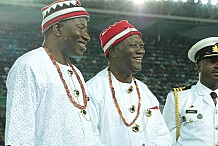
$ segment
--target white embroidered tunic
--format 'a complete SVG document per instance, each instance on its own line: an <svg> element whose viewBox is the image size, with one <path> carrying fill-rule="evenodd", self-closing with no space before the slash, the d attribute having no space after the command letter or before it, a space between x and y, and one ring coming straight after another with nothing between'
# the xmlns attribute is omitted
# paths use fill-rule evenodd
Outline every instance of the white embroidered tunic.
<svg viewBox="0 0 218 146"><path fill-rule="evenodd" d="M89 114L84 117L80 112L80 110L74 106L68 97L66 91L60 78L56 68L43 48L41 47L25 54L18 59L17 60L12 67L8 75L6 86L7 86L6 124L5 135L5 144L13 146L89 146L96 146L98 141L98 140L92 130ZM82 92L79 83L74 74L70 77L67 71L72 69L68 66L62 65L59 64L61 71L75 101L84 106ZM73 90L76 88L80 93L78 99L76 99ZM84 85L85 86L83 77L79 70L75 67Z"/></svg>
<svg viewBox="0 0 218 146"><path fill-rule="evenodd" d="M86 83L89 96L94 101L94 106L91 106L92 111L97 111L97 114L91 114L94 129L100 132L100 137L103 143L107 146L141 146L145 143L145 146L170 146L171 142L170 138L170 134L163 118L159 109L155 108L159 106L159 102L156 98L147 87L145 84L136 79L140 93L141 99L141 108L139 117L133 126L128 127L123 123L115 105L112 95L109 83L108 74L107 67ZM135 117L137 113L138 105L138 96L134 82L130 83L122 83L117 80L111 72L112 82L115 92L116 97L122 113L127 122L128 123L132 122ZM139 125L139 132L133 132L132 128L135 124ZM136 108L135 112L131 113L129 109L133 104ZM132 93L127 92L130 86L134 87ZM151 117L147 116L147 111L149 108L151 112Z"/></svg>

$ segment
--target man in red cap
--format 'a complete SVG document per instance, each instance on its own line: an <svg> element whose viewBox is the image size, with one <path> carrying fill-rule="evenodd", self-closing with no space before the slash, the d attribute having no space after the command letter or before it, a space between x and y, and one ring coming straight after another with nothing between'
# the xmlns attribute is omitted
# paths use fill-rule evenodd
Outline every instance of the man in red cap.
<svg viewBox="0 0 218 146"><path fill-rule="evenodd" d="M79 60L86 48L86 44L91 39L87 31L87 22L89 19L89 15L85 9L83 8L78 0L58 0L42 9L43 18L42 25L42 33L44 36L44 42L42 46L27 53L18 58L10 70L7 80L7 93L5 143L6 145L17 146L96 146L100 145L99 140L93 132L92 125L90 119L90 114L87 109L90 103L87 97L85 83L81 72L71 63L70 59Z"/></svg>
<svg viewBox="0 0 218 146"><path fill-rule="evenodd" d="M100 133L100 137L103 143L108 146L170 146L170 134L159 109L159 102L145 84L135 78L134 75L143 68L141 65L144 54L145 54L144 45L142 38L142 34L132 25L125 20L118 22L101 32L100 36L101 46L109 63L109 66L100 72L86 83L90 99L94 101L94 106L91 106L92 111L97 111L92 113L91 117L95 131Z"/></svg>
<svg viewBox="0 0 218 146"><path fill-rule="evenodd" d="M201 40L191 47L188 53L188 58L194 63L199 74L199 80L196 85L188 86L189 87L174 88L173 92L170 92L167 97L166 103L163 111L163 115L172 137L173 146L218 146L218 108L217 104L218 84L218 37L210 37Z"/></svg>

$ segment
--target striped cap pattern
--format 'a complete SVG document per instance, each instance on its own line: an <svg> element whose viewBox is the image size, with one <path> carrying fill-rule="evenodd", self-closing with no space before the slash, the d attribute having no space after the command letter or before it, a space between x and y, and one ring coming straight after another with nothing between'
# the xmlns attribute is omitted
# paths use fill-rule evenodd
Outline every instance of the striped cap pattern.
<svg viewBox="0 0 218 146"><path fill-rule="evenodd" d="M143 35L131 24L126 20L122 20L119 22L117 22L110 26L109 27L108 29L103 30L100 34L99 39L100 37L101 46L104 52L105 56L109 55L108 54L108 49L110 46L114 46L128 37L132 35L137 34L141 36Z"/></svg>
<svg viewBox="0 0 218 146"><path fill-rule="evenodd" d="M81 2L80 4L79 0L57 0L51 4L42 8L41 10L43 18L41 25L42 30L42 34L44 34L48 29L51 26L56 22L63 20L71 19L74 18L83 17L87 18L88 21L90 17L88 12L82 7L81 6Z"/></svg>

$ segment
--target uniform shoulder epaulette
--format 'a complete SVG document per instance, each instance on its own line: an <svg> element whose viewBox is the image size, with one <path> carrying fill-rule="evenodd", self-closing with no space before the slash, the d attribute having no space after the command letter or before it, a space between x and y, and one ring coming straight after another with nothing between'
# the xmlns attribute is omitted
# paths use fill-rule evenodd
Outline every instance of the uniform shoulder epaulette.
<svg viewBox="0 0 218 146"><path fill-rule="evenodd" d="M183 90L185 90L190 89L193 84L192 84L190 85L189 85L183 88Z"/></svg>
<svg viewBox="0 0 218 146"><path fill-rule="evenodd" d="M176 87L178 88L173 88L172 91L178 91L176 92L180 91L183 91L185 87Z"/></svg>
<svg viewBox="0 0 218 146"><path fill-rule="evenodd" d="M194 84L191 84L187 86L175 88L172 89L172 91L178 91L176 92L181 91L187 90L191 88L191 86L195 85L197 83L192 83Z"/></svg>

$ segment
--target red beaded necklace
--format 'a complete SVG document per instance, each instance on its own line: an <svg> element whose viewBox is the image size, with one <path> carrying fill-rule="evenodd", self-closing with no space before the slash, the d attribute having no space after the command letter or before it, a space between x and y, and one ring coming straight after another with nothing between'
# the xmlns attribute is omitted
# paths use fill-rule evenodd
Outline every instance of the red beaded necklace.
<svg viewBox="0 0 218 146"><path fill-rule="evenodd" d="M123 115L119 105L115 96L115 92L114 88L112 84L112 80L109 66L108 69L108 75L109 79L110 87L112 94L114 102L116 106L118 112L122 120L127 127L128 127L134 124L137 119L138 119L140 112L141 102L141 98L137 83L136 82L135 78L133 76L133 79L136 89L138 96L138 105L137 114L136 116L131 123L127 123L126 120Z"/></svg>
<svg viewBox="0 0 218 146"><path fill-rule="evenodd" d="M55 66L59 74L60 78L61 79L64 86L67 94L69 98L75 107L76 107L82 110L86 109L87 105L87 98L83 83L82 82L78 74L73 66L69 60L69 64L71 68L75 74L76 77L79 82L80 86L82 90L83 100L84 104L83 106L77 103L73 98L67 85L65 79L64 81L63 75L58 64L57 64L52 55L47 48L44 47L45 50L49 56L52 62Z"/></svg>

